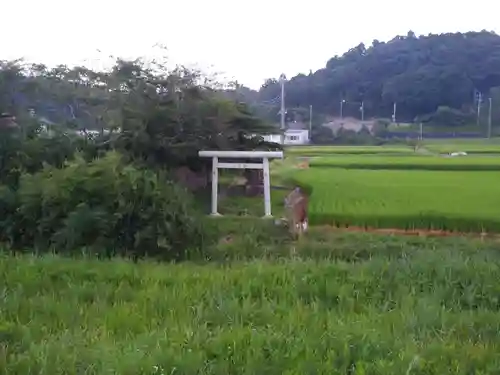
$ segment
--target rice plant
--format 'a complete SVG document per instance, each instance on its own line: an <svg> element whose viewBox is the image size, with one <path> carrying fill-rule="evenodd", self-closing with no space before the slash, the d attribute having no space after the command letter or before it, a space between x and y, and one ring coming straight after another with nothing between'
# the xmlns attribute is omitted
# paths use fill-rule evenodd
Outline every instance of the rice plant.
<svg viewBox="0 0 500 375"><path fill-rule="evenodd" d="M340 226L351 226L412 229L416 228L468 232L500 232L500 195L497 190L500 185L500 173L488 172L424 171L362 170L358 169L350 170L334 168L312 168L308 170L296 172L295 177L299 183L309 186L312 191L309 207L311 225L326 224Z"/></svg>
<svg viewBox="0 0 500 375"><path fill-rule="evenodd" d="M310 166L316 167L333 168L358 169L383 170L419 170L460 171L500 171L500 157L484 156L453 157L433 156L413 156L415 155L401 157L391 156L382 156L378 155L368 156L348 155L350 156L341 155L343 156L332 156L316 158L310 162Z"/></svg>

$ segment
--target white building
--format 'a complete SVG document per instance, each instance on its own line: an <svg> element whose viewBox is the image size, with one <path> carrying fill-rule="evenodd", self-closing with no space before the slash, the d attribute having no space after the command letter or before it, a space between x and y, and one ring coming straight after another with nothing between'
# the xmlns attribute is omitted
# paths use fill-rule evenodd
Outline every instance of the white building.
<svg viewBox="0 0 500 375"><path fill-rule="evenodd" d="M284 135L280 134L270 134L262 136L265 142L270 142L288 145L300 145L309 144L309 130L288 130L284 132Z"/></svg>
<svg viewBox="0 0 500 375"><path fill-rule="evenodd" d="M310 134L309 130L306 125L300 122L292 122L287 124L287 128L283 134L273 134L261 135L266 142L270 142L287 145L305 145L310 143ZM256 136L255 134L252 136Z"/></svg>
<svg viewBox="0 0 500 375"><path fill-rule="evenodd" d="M262 136L264 140L264 141L269 142L281 144L282 142L282 135L280 134L267 134L269 135L264 135Z"/></svg>
<svg viewBox="0 0 500 375"><path fill-rule="evenodd" d="M309 144L310 142L309 134L309 130L305 129L289 129L285 131L284 136L284 144L287 145L302 145Z"/></svg>

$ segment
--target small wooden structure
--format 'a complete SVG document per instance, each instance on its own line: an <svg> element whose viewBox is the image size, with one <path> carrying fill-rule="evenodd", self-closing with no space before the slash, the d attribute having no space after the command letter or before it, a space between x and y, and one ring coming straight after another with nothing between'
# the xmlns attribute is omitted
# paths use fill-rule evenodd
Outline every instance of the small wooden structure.
<svg viewBox="0 0 500 375"><path fill-rule="evenodd" d="M217 216L221 214L218 213L218 168L235 169L252 169L263 170L264 196L265 217L272 217L271 210L270 180L269 167L269 159L276 158L283 158L283 151L217 151L199 151L199 157L212 157L212 187L211 210L211 215ZM220 158L228 158L261 159L261 162L251 163L237 163L219 162Z"/></svg>

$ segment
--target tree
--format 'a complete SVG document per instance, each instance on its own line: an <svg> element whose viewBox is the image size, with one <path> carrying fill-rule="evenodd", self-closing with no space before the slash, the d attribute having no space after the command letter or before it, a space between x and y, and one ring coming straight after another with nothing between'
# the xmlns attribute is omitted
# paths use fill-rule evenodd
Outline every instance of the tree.
<svg viewBox="0 0 500 375"><path fill-rule="evenodd" d="M351 49L341 56L335 56L328 61L325 67L308 76L300 74L290 79L286 86L287 108L298 107L306 109L312 104L316 112L328 115L339 115L339 99L345 99L347 103L364 101L365 106L373 117L391 117L394 102L398 103L397 114L399 121L411 121L416 117L435 112L441 105L468 113L473 104L473 94L475 89L486 95L492 87L500 86L500 36L488 31L421 36L417 36L410 30L406 36L397 36L385 44L375 39L369 48L362 43ZM266 102L279 95L279 84L276 80L268 79L258 92L261 101ZM344 116L360 117L357 108L345 108Z"/></svg>
<svg viewBox="0 0 500 375"><path fill-rule="evenodd" d="M52 131L56 130L70 134L73 130L80 130L89 139L91 130L99 130L101 134L97 139L93 139L92 149L86 149L89 155L99 155L99 147L106 150L117 148L131 160L160 168L167 168L188 163L197 158L197 152L203 148L227 149L270 146L256 141L250 143L250 135L271 132L273 128L255 116L250 107L225 95L211 78L182 66L168 70L163 63L138 60L129 61L118 59L114 67L108 72L97 72L81 67L69 68L62 65L49 69L41 65L23 65L22 61L4 62L0 67L0 105L23 119L22 128L29 122L34 122L35 128L42 121L51 123Z"/></svg>

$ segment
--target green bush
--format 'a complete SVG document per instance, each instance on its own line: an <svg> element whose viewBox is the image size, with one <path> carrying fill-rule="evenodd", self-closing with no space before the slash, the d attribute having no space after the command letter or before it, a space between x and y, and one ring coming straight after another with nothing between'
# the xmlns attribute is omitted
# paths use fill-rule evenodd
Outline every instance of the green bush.
<svg viewBox="0 0 500 375"><path fill-rule="evenodd" d="M66 253L81 249L101 256L122 255L138 258L146 255L166 259L179 259L185 257L188 249L201 249L203 237L202 226L189 195L181 188L150 171L137 169L129 165L124 165L119 154L109 153L104 157L88 163L79 157L62 169L47 166L41 171L32 175L23 175L17 193L13 194L7 188L0 191L0 208L3 212L2 231L5 240L14 248L33 248L38 251L53 250Z"/></svg>
<svg viewBox="0 0 500 375"><path fill-rule="evenodd" d="M417 117L414 122L421 122L429 124L435 126L442 126L457 127L464 126L469 124L474 123L475 119L474 113L465 113L457 109L452 108L445 106L441 106L433 113Z"/></svg>
<svg viewBox="0 0 500 375"><path fill-rule="evenodd" d="M8 186L13 189L17 189L20 176L24 173L35 173L42 169L45 164L60 168L63 167L65 162L72 159L75 152L80 149L91 156L92 147L97 147L92 144L87 144L83 140L71 138L63 134L58 133L48 138L39 135L37 127L27 125L22 131L20 128L11 129L0 128L0 183Z"/></svg>

